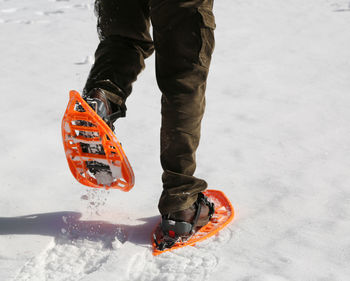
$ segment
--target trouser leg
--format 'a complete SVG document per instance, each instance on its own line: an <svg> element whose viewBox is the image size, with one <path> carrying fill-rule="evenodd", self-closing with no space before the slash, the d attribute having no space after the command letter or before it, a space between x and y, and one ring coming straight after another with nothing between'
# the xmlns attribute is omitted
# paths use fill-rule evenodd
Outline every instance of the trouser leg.
<svg viewBox="0 0 350 281"><path fill-rule="evenodd" d="M152 40L149 31L150 24L149 15L149 0L95 0L95 7L96 13L98 20L98 31L100 42L95 54L95 62L91 70L83 93L87 94L92 88L101 88L110 92L115 95L112 101L122 106L125 115L125 100L130 95L132 88L132 84L144 67L144 59L151 55L154 49Z"/></svg>
<svg viewBox="0 0 350 281"><path fill-rule="evenodd" d="M215 27L214 18L212 11L213 0L194 0L190 1L172 0L150 0L151 15L156 53L156 74L159 87L162 92L162 116L161 139L161 163L164 171L162 176L163 184L163 190L158 206L161 213L165 214L186 209L196 201L198 193L206 189L207 183L203 180L193 176L196 166L195 154L199 143L201 122L204 113L206 81L212 53L214 46L214 36L213 31Z"/></svg>

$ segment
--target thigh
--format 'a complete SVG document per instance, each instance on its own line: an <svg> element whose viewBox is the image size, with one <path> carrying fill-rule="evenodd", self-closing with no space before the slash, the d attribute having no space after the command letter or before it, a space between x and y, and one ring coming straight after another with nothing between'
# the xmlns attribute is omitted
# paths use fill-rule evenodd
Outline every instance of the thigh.
<svg viewBox="0 0 350 281"><path fill-rule="evenodd" d="M194 64L201 66L205 68L209 68L211 57L214 47L214 38L215 20L212 10L213 4L213 0L150 0L151 12L151 17L153 28L155 48L157 53L158 66L162 69L159 70L166 76L192 69Z"/></svg>

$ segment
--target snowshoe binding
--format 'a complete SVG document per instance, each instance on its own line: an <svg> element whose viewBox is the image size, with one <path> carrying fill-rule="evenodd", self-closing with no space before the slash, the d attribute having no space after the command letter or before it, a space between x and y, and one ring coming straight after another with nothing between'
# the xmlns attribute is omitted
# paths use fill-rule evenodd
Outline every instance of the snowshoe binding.
<svg viewBox="0 0 350 281"><path fill-rule="evenodd" d="M209 222L213 215L215 211L214 203L210 202L206 196L202 193L199 193L197 201L189 208L184 210L162 216L159 230L161 231L160 236L163 237L159 240L156 234L154 234L154 242L156 245L158 250L162 251L168 248L172 248L176 244L185 242L190 239L193 234L199 229L204 226Z"/></svg>
<svg viewBox="0 0 350 281"><path fill-rule="evenodd" d="M230 202L223 192L218 190L206 190L199 197L197 201L190 209L196 209L195 214L190 215L191 211L187 210L162 217L161 221L152 234L153 255L157 255L180 248L188 246L193 246L202 241L216 234L230 223L234 217L234 209ZM185 220L180 220L181 216Z"/></svg>
<svg viewBox="0 0 350 281"><path fill-rule="evenodd" d="M117 188L126 191L130 190L134 184L134 177L132 169L120 144L114 134L112 130L114 130L113 123L116 119L122 116L121 110L112 109L112 105L108 100L103 89L94 89L82 98L76 91L71 91L68 106L62 121L62 136L68 162L71 170L76 179L83 184L94 187Z"/></svg>

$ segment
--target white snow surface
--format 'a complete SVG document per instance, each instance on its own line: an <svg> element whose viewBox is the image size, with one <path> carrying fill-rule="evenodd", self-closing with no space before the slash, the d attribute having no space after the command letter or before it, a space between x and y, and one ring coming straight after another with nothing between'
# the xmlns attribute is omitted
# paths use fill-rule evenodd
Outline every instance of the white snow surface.
<svg viewBox="0 0 350 281"><path fill-rule="evenodd" d="M188 247L155 257L151 255L150 234L159 219L157 205L161 189L159 154L160 94L155 80L153 55L146 63L147 67L134 85L134 91L128 102L128 117L116 122L118 138L122 143L136 174L136 186L129 192L96 190L82 186L70 174L61 142L61 120L68 101L68 90L81 90L93 61L93 54L98 42L92 0L0 0L0 121L1 156L0 161L0 280L42 281L95 280L115 281L124 280L192 280L291 281L341 281L350 279L350 75L350 0L221 0L215 2L216 28L216 46L207 87L207 107L203 125L196 175L207 180L210 187L223 190L233 203L236 211L235 220L217 236L194 247Z"/></svg>

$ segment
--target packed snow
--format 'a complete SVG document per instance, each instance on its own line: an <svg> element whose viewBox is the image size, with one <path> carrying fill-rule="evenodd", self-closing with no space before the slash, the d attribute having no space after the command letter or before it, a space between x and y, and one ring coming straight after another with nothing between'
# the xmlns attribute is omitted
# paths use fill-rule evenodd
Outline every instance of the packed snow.
<svg viewBox="0 0 350 281"><path fill-rule="evenodd" d="M153 257L150 244L150 233L159 220L157 205L161 189L159 153L160 95L154 75L154 56L146 61L147 68L140 76L128 101L127 118L117 120L116 130L135 172L136 185L128 194L117 190L97 190L82 186L70 174L61 142L61 120L67 104L69 89L82 90L93 59L93 54L98 42L92 0L0 0L0 90L1 94L0 129L1 156L0 161L0 281L87 281L162 280L306 281L344 281L350 278L350 94L350 31L350 0L223 0L215 2L216 28L216 46L207 88L207 105L198 157L197 176L205 178L211 188L224 190L236 209L235 220L218 235L194 247L188 247Z"/></svg>

